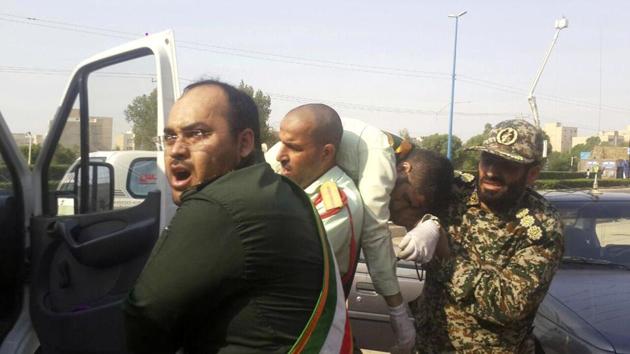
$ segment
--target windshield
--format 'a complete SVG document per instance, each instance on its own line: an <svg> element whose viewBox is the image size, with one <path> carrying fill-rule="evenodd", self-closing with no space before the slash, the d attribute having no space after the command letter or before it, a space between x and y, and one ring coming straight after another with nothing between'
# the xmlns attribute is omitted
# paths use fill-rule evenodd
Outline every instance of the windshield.
<svg viewBox="0 0 630 354"><path fill-rule="evenodd" d="M565 225L564 235L565 249L564 258L578 258L591 259L630 266L630 202L611 202L599 201L585 204L564 203L557 206Z"/></svg>

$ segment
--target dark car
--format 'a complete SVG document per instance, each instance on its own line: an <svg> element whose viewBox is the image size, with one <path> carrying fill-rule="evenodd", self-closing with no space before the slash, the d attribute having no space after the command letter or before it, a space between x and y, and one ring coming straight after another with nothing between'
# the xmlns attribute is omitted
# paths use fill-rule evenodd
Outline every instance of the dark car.
<svg viewBox="0 0 630 354"><path fill-rule="evenodd" d="M581 192L552 192L544 195L558 210L565 224L565 250L562 262L553 280L548 293L538 310L534 323L534 333L544 353L630 353L630 194L606 192L601 194ZM354 333L360 348L387 351L393 343L393 335L389 326L386 304L375 292L364 264L360 264L349 299L349 308ZM422 290L424 274L413 262L399 262L398 275L403 295L406 301L414 300Z"/></svg>

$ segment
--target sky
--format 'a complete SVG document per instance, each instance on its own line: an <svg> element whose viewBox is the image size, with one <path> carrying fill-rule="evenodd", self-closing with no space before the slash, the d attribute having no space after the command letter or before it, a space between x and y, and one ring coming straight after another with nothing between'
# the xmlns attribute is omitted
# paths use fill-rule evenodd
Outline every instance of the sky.
<svg viewBox="0 0 630 354"><path fill-rule="evenodd" d="M578 128L578 136L592 136L599 130L624 130L630 123L630 39L629 2L622 0L600 1L585 0L529 1L326 1L163 1L80 1L58 0L54 1L0 0L0 110L12 132L44 134L61 100L72 69L87 57L144 35L168 29L174 30L181 88L194 79L213 77L235 84L242 81L272 96L271 124L275 127L291 108L307 102L326 102L344 117L352 117L397 134L404 127L415 137L448 132L454 45L455 21L447 15L467 11L459 20L453 126L453 133L465 140L482 131L483 125L517 117L532 118L526 96L555 34L554 21L565 15L570 26L562 31L535 92L542 123L557 122ZM150 58L112 68L92 81L91 115L114 117L114 133L130 129L124 120L124 108L136 96L149 93L155 84L150 76L155 72Z"/></svg>

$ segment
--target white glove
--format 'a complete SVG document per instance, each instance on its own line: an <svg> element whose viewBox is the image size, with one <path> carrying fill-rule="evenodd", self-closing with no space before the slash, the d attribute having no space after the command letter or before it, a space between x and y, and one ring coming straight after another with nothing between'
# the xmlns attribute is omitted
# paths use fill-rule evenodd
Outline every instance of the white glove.
<svg viewBox="0 0 630 354"><path fill-rule="evenodd" d="M430 214L425 214L419 223L403 237L399 244L400 252L398 257L401 259L419 262L422 263L428 263L433 257L440 235L440 226L436 217Z"/></svg>
<svg viewBox="0 0 630 354"><path fill-rule="evenodd" d="M390 349L390 353L401 354L407 354L412 353L415 343L416 334L414 326L410 317L410 312L406 303L401 304L401 305L393 307L389 307L390 321L395 337L396 344Z"/></svg>

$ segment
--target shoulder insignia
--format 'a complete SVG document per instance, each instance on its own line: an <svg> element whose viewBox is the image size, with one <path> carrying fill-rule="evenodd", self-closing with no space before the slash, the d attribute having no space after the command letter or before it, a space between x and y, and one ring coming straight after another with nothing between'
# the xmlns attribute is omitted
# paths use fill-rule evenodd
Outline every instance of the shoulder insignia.
<svg viewBox="0 0 630 354"><path fill-rule="evenodd" d="M337 209L343 207L343 202L340 193L339 189L334 181L330 180L322 184L319 191L323 201L325 210L328 211L333 209Z"/></svg>

